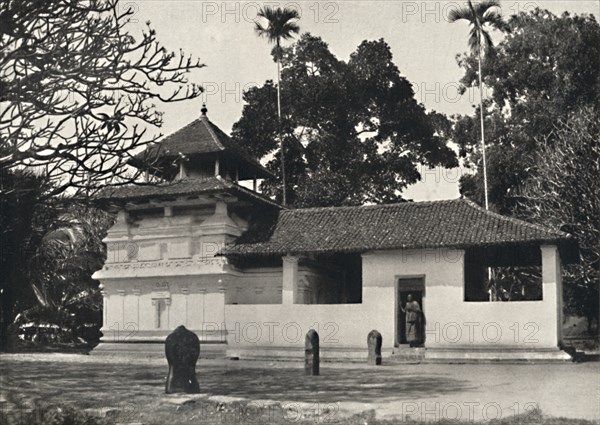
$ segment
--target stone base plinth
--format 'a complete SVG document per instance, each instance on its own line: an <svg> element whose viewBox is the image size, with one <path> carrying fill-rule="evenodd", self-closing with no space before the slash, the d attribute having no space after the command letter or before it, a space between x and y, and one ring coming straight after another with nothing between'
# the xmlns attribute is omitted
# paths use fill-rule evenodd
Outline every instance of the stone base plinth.
<svg viewBox="0 0 600 425"><path fill-rule="evenodd" d="M304 347L278 347L238 346L232 347L228 346L226 352L226 357L244 360L265 360L288 361L304 361ZM359 348L331 348L320 346L320 360L323 362L367 362L368 352L367 347ZM382 357L389 357L392 352L382 352Z"/></svg>
<svg viewBox="0 0 600 425"><path fill-rule="evenodd" d="M557 348L528 350L509 348L498 348L494 349L473 347L441 348L427 348L421 347L415 348L397 347L392 350L382 350L383 364L446 363L521 363L572 362L572 356ZM304 361L304 347L279 347L227 346L224 357L246 360ZM368 355L366 348L321 348L320 355L321 361L328 362L353 362L366 363Z"/></svg>
<svg viewBox="0 0 600 425"><path fill-rule="evenodd" d="M137 358L164 358L166 364L165 350L165 346L164 342L148 342L126 343L101 343L90 352L90 356L134 356ZM226 345L222 343L201 343L200 350L200 358L223 358L225 355L225 349Z"/></svg>
<svg viewBox="0 0 600 425"><path fill-rule="evenodd" d="M427 348L425 352L424 362L437 363L483 363L487 362L514 363L533 362L537 363L554 362L567 362L572 361L572 357L567 353L557 348L539 348L535 349L501 348L452 347L446 348Z"/></svg>
<svg viewBox="0 0 600 425"><path fill-rule="evenodd" d="M103 335L100 339L100 343L107 343L111 344L116 343L164 343L171 330L140 330L122 331L118 333L113 332L109 329L102 328L101 331ZM216 330L204 331L191 329L199 338L201 344L207 343L210 344L220 343L225 344L227 336L227 330Z"/></svg>

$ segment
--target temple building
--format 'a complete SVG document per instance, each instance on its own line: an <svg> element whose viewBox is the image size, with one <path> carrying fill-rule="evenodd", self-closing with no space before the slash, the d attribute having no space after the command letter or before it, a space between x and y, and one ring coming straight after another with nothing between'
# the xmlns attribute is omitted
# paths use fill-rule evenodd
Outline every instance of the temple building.
<svg viewBox="0 0 600 425"><path fill-rule="evenodd" d="M323 359L365 359L367 335L374 328L383 335L383 356L431 361L498 360L566 360L570 357L561 350L562 310L562 264L579 261L578 243L568 234L493 213L463 199L349 207L286 209L257 191L257 181L272 175L209 120L204 107L200 118L140 153L131 163L159 183L144 183L107 189L96 197L99 203L116 214L116 221L106 236L107 256L106 265L92 276L100 281L104 302L103 337L95 352L162 350L165 337L181 324L199 335L203 349L238 358L276 357L302 358L305 335L312 328L320 334ZM487 280L489 268L507 266L540 269L539 285L521 285L510 301L491 301ZM417 344L410 343L406 309L409 296L420 308L421 337Z"/></svg>

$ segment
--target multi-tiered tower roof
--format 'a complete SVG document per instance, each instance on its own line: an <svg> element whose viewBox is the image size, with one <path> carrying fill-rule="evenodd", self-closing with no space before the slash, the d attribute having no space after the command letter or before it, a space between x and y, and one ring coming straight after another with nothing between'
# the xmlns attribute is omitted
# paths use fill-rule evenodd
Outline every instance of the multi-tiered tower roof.
<svg viewBox="0 0 600 425"><path fill-rule="evenodd" d="M256 191L257 180L272 177L271 173L219 128L208 119L206 106L203 106L200 117L179 130L167 136L157 143L149 146L131 160L129 164L146 172L146 181L121 187L110 188L101 192L97 198L115 204L182 197L189 197L216 194L252 199L260 203L276 204ZM245 181L253 181L252 190L240 183Z"/></svg>

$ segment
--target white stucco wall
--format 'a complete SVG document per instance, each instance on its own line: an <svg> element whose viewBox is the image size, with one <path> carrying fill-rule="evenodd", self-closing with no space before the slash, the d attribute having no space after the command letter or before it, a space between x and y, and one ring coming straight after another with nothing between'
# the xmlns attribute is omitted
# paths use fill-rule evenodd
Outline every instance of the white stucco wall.
<svg viewBox="0 0 600 425"><path fill-rule="evenodd" d="M466 346L487 349L517 348L530 350L543 349L556 349L559 341L558 334L560 320L556 315L561 308L557 295L557 286L556 281L560 279L560 268L549 261L561 261L556 257L551 259L548 255L542 255L543 269L543 299L539 301L497 302L464 302L464 283L457 278L443 279L427 279L426 334L426 347L431 348L449 348ZM463 261L455 263L458 268L452 271L462 274ZM553 246L550 250L559 255ZM547 272L554 266L554 273Z"/></svg>
<svg viewBox="0 0 600 425"><path fill-rule="evenodd" d="M161 340L177 326L182 325L197 333L203 338L222 339L220 331L224 328L224 318L225 292L222 285L223 275L205 275L170 278L167 282L163 279L125 279L105 281L103 291L105 310L102 331L104 335L102 342L127 342ZM160 323L157 323L157 302L163 307Z"/></svg>
<svg viewBox="0 0 600 425"><path fill-rule="evenodd" d="M115 222L104 241L108 247L107 259L102 269L96 272L93 277L101 282L104 304L103 342L161 341L177 326L182 325L199 334L201 339L223 340L225 295L226 288L238 274L223 257L214 257L215 253L245 229L246 223L238 218L232 219L224 202L218 201L211 205L189 207L181 211L167 205L162 209L156 208L150 212L146 210L120 211Z"/></svg>
<svg viewBox="0 0 600 425"><path fill-rule="evenodd" d="M228 344L244 346L301 347L304 343L304 334L315 325L320 328L321 343L324 348L366 348L367 333L376 328L383 336L383 350L391 351L394 345L396 324L395 310L397 278L401 276L411 277L424 275L426 283L433 282L440 284L449 279L462 283L462 256L459 251L437 250L435 251L395 251L370 253L363 256L363 298L361 304L294 304L247 306L235 305L227 306L225 314L228 332ZM298 341L294 336L301 329L302 335ZM256 338L256 329L260 329L260 338ZM440 263L441 258L454 260ZM425 297L429 296L426 288ZM426 305L428 300L422 301Z"/></svg>
<svg viewBox="0 0 600 425"><path fill-rule="evenodd" d="M556 349L559 339L559 306L557 297L560 280L560 261L555 247L542 248L544 274L543 283L544 297L542 301L506 302L464 302L464 270L463 251L450 249L381 251L363 255L363 304L303 305L284 301L282 305L227 305L225 311L229 344L233 347L301 347L304 343L304 334L313 327L319 331L323 348L366 348L367 333L376 328L383 336L383 351L391 351L394 345L396 328L397 282L399 278L424 277L425 287L422 307L426 317L426 348L431 349L465 348L482 349Z"/></svg>
<svg viewBox="0 0 600 425"><path fill-rule="evenodd" d="M102 282L105 307L103 333L105 342L161 341L177 326L184 325L205 339L222 340L227 333L227 342L233 347L302 347L305 333L314 328L319 331L323 348L366 348L367 334L375 328L383 335L383 350L389 353L393 349L397 324L397 283L399 278L423 277L425 284L422 305L426 319L426 344L427 349L464 347L479 348L555 348L560 340L561 267L557 249L552 246L542 247L544 300L523 302L464 302L464 264L462 251L449 249L380 251L364 254L362 258L363 287L361 304L313 304L329 281L310 267L300 265L297 257L286 257L282 267L236 270L223 258L203 255L206 247L219 247L243 231L245 224L229 217L223 203L213 211L201 210L188 216L174 216L148 217L133 227L123 211L106 239L109 249L107 263L94 277ZM157 327L157 303L163 307Z"/></svg>
<svg viewBox="0 0 600 425"><path fill-rule="evenodd" d="M366 347L367 333L373 329L380 329L379 325L387 317L383 308L373 313L365 304L294 304L288 305L280 304L278 305L227 305L225 313L228 334L227 343L232 347L238 346L245 347L282 347L287 348L304 346L304 338L309 329L315 329L319 333L321 348Z"/></svg>

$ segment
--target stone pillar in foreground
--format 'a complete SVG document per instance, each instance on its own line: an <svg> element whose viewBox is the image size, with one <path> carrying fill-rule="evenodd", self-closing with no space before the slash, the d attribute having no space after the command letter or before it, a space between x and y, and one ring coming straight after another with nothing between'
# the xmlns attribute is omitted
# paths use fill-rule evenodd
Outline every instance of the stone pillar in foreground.
<svg viewBox="0 0 600 425"><path fill-rule="evenodd" d="M319 344L319 338L318 334L315 330L311 329L306 335L305 340L305 375L318 376L319 374L319 365L320 361Z"/></svg>
<svg viewBox="0 0 600 425"><path fill-rule="evenodd" d="M372 330L368 335L367 339L368 351L368 359L367 361L369 365L381 365L382 363L381 349L382 345L382 335L376 330Z"/></svg>
<svg viewBox="0 0 600 425"><path fill-rule="evenodd" d="M167 379L165 392L168 394L173 393L199 393L199 384L196 377L195 367L200 353L200 344L199 339L196 334L188 330L183 325L178 327L166 338L165 345L165 352L169 366L169 371Z"/></svg>

